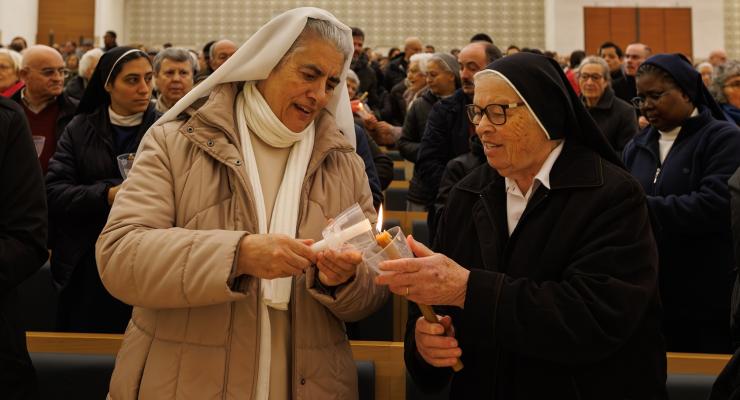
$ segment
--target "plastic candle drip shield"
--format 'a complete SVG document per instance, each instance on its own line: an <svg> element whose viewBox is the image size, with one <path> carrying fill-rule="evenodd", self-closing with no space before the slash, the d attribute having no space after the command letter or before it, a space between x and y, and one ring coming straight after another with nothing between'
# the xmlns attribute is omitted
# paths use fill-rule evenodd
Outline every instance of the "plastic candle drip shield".
<svg viewBox="0 0 740 400"><path fill-rule="evenodd" d="M334 218L332 222L322 231L322 240L313 244L311 247L313 251L317 252L329 249L334 250L338 250L346 245L350 245L360 251L372 246L376 245L374 233L371 225L369 221L358 204L356 203Z"/></svg>

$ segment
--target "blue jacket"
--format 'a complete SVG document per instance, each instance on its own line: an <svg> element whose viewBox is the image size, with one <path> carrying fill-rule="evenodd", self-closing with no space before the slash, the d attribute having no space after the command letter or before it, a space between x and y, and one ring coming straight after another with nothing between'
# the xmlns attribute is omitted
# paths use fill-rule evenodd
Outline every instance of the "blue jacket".
<svg viewBox="0 0 740 400"><path fill-rule="evenodd" d="M730 293L733 281L733 265L728 180L740 164L740 130L734 124L714 119L707 108L701 107L699 116L687 119L662 165L659 159L659 133L655 127L646 128L626 146L623 155L626 166L641 184L647 195L648 204L653 216L654 231L658 245L660 262L660 291L667 320L713 321L729 326Z"/></svg>

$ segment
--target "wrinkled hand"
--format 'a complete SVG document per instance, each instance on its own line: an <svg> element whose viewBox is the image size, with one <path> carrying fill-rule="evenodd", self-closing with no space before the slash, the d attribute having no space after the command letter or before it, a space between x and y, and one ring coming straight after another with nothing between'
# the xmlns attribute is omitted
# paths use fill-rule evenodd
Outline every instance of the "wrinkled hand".
<svg viewBox="0 0 740 400"><path fill-rule="evenodd" d="M120 189L121 185L117 185L117 186L110 187L107 192L107 200L109 205L112 205L118 192Z"/></svg>
<svg viewBox="0 0 740 400"><path fill-rule="evenodd" d="M318 275L321 283L327 286L336 286L346 282L355 275L357 267L362 261L362 257L359 251L353 250L333 251L335 250L326 250L317 254L317 266L320 272Z"/></svg>
<svg viewBox="0 0 740 400"><path fill-rule="evenodd" d="M243 237L240 244L237 266L237 273L251 275L259 278L268 279L300 275L307 268L316 261L316 256L310 247L312 240L297 240L281 234L251 234Z"/></svg>
<svg viewBox="0 0 740 400"><path fill-rule="evenodd" d="M638 119L638 123L640 131L649 125L649 121L643 116L640 116Z"/></svg>
<svg viewBox="0 0 740 400"><path fill-rule="evenodd" d="M371 131L371 135L378 145L391 145L395 143L400 137L401 133L401 128L392 125L384 121L380 121L375 124L374 130Z"/></svg>
<svg viewBox="0 0 740 400"><path fill-rule="evenodd" d="M431 365L437 367L451 367L455 365L462 352L456 339L451 317L447 316L438 316L440 323L432 323L428 322L422 317L417 319L415 327L415 336L417 351L426 362Z"/></svg>
<svg viewBox="0 0 740 400"><path fill-rule="evenodd" d="M410 248L417 258L385 261L380 264L380 270L384 272L375 278L376 285L388 285L392 292L405 297L420 304L433 305L451 305L463 308L465 299L469 271L441 253L435 253L409 235L406 240Z"/></svg>

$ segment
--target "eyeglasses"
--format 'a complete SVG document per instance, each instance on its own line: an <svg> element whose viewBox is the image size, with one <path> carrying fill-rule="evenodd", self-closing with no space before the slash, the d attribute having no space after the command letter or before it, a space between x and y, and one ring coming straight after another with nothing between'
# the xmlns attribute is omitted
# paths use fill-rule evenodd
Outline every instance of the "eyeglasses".
<svg viewBox="0 0 740 400"><path fill-rule="evenodd" d="M581 73L583 74L579 74L579 79L581 79L584 81L588 81L589 79L595 82L600 82L604 77L603 75L599 74L595 74Z"/></svg>
<svg viewBox="0 0 740 400"><path fill-rule="evenodd" d="M736 81L734 81L726 84L722 87L724 88L740 89L740 80Z"/></svg>
<svg viewBox="0 0 740 400"><path fill-rule="evenodd" d="M669 89L662 92L655 92L647 93L646 96L638 96L631 99L633 106L637 108L641 108L645 106L645 105L648 100L655 104L659 102L661 98L667 95L669 91L673 90L675 89Z"/></svg>
<svg viewBox="0 0 740 400"><path fill-rule="evenodd" d="M38 70L34 70L38 72L43 76L47 78L50 78L56 75L60 75L65 79L69 77L70 71L69 69L65 68L45 68Z"/></svg>
<svg viewBox="0 0 740 400"><path fill-rule="evenodd" d="M481 122L484 112L490 122L495 125L502 125L506 123L507 117L506 110L516 108L524 105L524 102L517 102L519 103L503 104L491 104L487 105L483 108L477 106L473 104L467 105L466 109L469 120L475 125L477 125Z"/></svg>

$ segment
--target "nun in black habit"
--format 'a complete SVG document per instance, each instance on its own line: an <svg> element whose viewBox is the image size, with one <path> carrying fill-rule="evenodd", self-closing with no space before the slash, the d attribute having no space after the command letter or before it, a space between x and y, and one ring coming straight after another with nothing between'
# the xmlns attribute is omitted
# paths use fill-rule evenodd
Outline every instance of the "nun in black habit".
<svg viewBox="0 0 740 400"><path fill-rule="evenodd" d="M55 285L59 291L57 329L61 331L119 333L124 331L131 314L131 307L112 297L103 286L99 277L95 259L95 243L106 222L111 205L123 180L117 161L116 155L136 152L143 135L159 116L150 100L152 88L152 66L145 52L125 47L118 47L107 52L101 57L77 110L77 114L65 129L58 143L56 152L50 160L46 183L50 222L51 269Z"/></svg>
<svg viewBox="0 0 740 400"><path fill-rule="evenodd" d="M405 340L405 364L416 385L425 392L441 391L451 380L450 397L457 399L657 399L665 397L666 361L660 329L657 284L657 255L642 187L626 171L553 60L538 55L521 53L495 61L475 76L476 92L468 113L483 144L488 163L475 169L452 189L440 224L434 253L409 237L408 241L417 258L385 262L377 282L415 302L434 305L442 323L433 325L419 318L418 308L411 306ZM451 371L458 356L465 367L455 374Z"/></svg>
<svg viewBox="0 0 740 400"><path fill-rule="evenodd" d="M735 123L729 122L704 85L700 75L683 55L677 54L658 54L647 59L637 71L637 96L633 101L651 125L635 137L625 148L623 155L626 166L640 183L647 194L647 202L654 219L653 227L659 252L660 291L664 313L663 330L668 351L708 353L731 353L740 342L740 337L730 337L730 313L731 291L735 277L730 220L730 196L727 181L740 165L740 130Z"/></svg>

